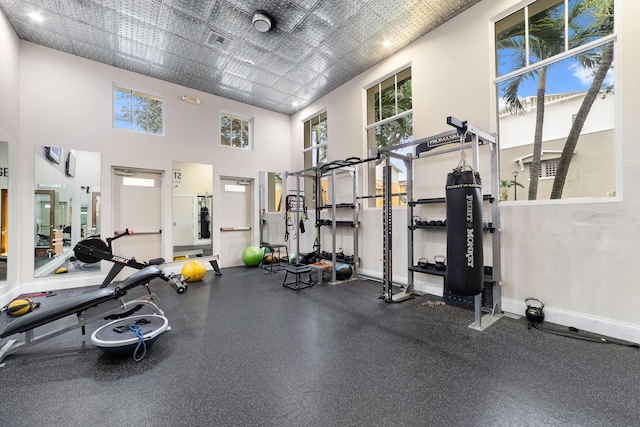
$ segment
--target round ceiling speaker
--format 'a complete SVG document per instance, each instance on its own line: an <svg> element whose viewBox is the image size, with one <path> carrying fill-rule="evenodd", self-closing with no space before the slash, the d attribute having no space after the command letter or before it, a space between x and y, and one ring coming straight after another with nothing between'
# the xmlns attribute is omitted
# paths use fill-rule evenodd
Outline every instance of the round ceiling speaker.
<svg viewBox="0 0 640 427"><path fill-rule="evenodd" d="M252 20L252 24L255 29L260 32L266 32L270 30L272 25L271 19L263 10L259 10L254 13Z"/></svg>

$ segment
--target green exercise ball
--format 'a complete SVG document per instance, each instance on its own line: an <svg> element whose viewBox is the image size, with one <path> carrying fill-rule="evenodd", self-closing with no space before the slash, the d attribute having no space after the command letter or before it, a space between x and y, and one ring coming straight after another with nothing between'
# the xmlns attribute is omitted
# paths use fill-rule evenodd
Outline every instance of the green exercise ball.
<svg viewBox="0 0 640 427"><path fill-rule="evenodd" d="M258 266L262 260L263 256L263 252L259 247L255 246L249 246L243 251L242 258L246 266L253 267Z"/></svg>

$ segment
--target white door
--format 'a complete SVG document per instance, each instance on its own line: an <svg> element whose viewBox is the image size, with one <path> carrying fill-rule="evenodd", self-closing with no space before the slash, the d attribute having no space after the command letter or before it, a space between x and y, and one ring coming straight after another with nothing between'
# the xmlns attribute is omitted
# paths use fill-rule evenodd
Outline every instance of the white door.
<svg viewBox="0 0 640 427"><path fill-rule="evenodd" d="M246 247L251 244L252 206L252 199L253 180L234 178L221 178L221 187L220 191L221 207L221 252L220 256L222 265L226 266L237 266L244 265L242 258L242 253Z"/></svg>
<svg viewBox="0 0 640 427"><path fill-rule="evenodd" d="M194 198L191 196L173 196L173 246L193 246L195 241L195 224L196 220L195 215Z"/></svg>
<svg viewBox="0 0 640 427"><path fill-rule="evenodd" d="M162 257L162 171L141 171L133 169L121 169L113 168L113 175L114 227L115 232L122 231L128 229L133 232L133 235L123 237L113 242L113 254L129 258L133 257L140 262L146 262L152 259ZM130 275L132 271L125 271L118 276L119 280Z"/></svg>

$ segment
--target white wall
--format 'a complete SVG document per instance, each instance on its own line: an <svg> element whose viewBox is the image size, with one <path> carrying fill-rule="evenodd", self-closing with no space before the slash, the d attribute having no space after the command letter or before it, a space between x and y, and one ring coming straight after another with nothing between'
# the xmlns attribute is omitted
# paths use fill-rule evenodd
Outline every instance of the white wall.
<svg viewBox="0 0 640 427"><path fill-rule="evenodd" d="M18 119L19 115L18 100L18 74L19 70L18 65L18 38L3 14L0 10L0 95L0 134L0 140L6 140L10 138L16 138L18 134Z"/></svg>
<svg viewBox="0 0 640 427"><path fill-rule="evenodd" d="M111 167L115 165L160 170L165 172L163 187L163 253L158 255L169 259L172 249L172 179L173 161L213 164L214 176L213 188L219 188L219 176L230 176L257 179L259 170L286 170L290 164L289 117L91 61L30 43L21 41L20 46L20 178L28 189L34 188L34 146L53 145L81 150L100 152L102 161L102 235L107 236L113 233L111 207ZM165 121L165 136L149 135L112 128L112 95L114 82L121 85L160 94L164 97ZM254 151L248 151L221 146L219 142L219 117L222 110L254 118ZM69 283L60 283L60 277L38 279L36 284L30 284L33 274L33 248L28 244L21 244L18 249L20 281L24 287L35 286L39 289L48 284L59 287L70 285L72 280L90 283L96 279L68 278ZM218 221L220 217L219 195L213 194L214 254L221 253ZM18 211L26 218L33 218L33 202L31 197L22 197ZM17 231L25 242L32 242L33 226L32 221L26 221ZM180 100L183 95L200 98L201 105L188 104ZM258 230L256 213L253 229ZM253 239L258 243L257 230Z"/></svg>
<svg viewBox="0 0 640 427"><path fill-rule="evenodd" d="M15 36L0 13L0 90L0 135L9 140L21 137L16 178L25 194L33 190L33 146L56 143L62 147L102 152L103 231L111 233L110 166L115 165L159 169L170 175L173 160L207 163L214 165L214 188L219 188L219 176L239 176L257 179L259 170L302 170L302 120L326 108L329 122L329 160L366 155L364 148L364 87L411 64L413 71L415 139L446 131L445 116L453 115L489 133L496 130L495 95L491 79L492 44L490 19L519 4L518 0L485 0L291 117L291 118L23 42L17 43ZM502 235L503 309L522 315L527 295L545 299L547 320L640 342L640 312L637 308L640 290L636 283L635 258L639 227L640 192L634 180L640 148L635 139L636 105L640 87L636 74L639 63L634 44L640 37L640 29L634 21L640 13L640 3L617 1L618 37L615 86L621 113L618 124L620 176L617 201L544 203L539 201L501 204ZM165 137L149 136L111 129L112 82L163 94L167 108ZM255 117L255 152L247 153L218 145L217 118L221 109ZM370 210L362 213L361 255L368 270L380 273L380 211ZM33 198L22 197L16 210L25 221L18 221L12 242L32 242ZM17 248L19 280L26 283L32 279L32 245L21 243ZM402 209L398 209L394 248L406 248ZM396 278L407 275L401 249L394 251ZM196 96L202 100L200 107L180 102L181 95ZM165 211L171 211L170 182L165 183ZM214 194L213 224L220 218ZM171 236L165 236L164 251L170 253ZM14 94L18 79L18 46L20 99ZM164 229L171 230L171 221L167 216ZM40 290L47 283L39 280L36 287ZM10 148L10 159L18 151ZM258 230L257 213L253 230ZM64 286L59 280L50 286Z"/></svg>
<svg viewBox="0 0 640 427"><path fill-rule="evenodd" d="M505 311L524 314L524 297L534 296L545 300L547 320L640 342L640 311L636 308L640 295L635 266L636 242L640 236L639 200L640 191L634 184L640 147L635 138L636 106L640 90L636 75L639 62L634 45L640 38L640 29L634 21L640 12L640 3L618 1L616 15L619 35L616 62L616 92L621 113L617 126L620 145L621 183L617 200L591 202L531 202L505 203L501 205L503 286L503 307ZM495 96L492 81L492 56L491 19L520 3L515 0L485 0L291 117L292 169L300 168L302 160L302 120L321 110L327 110L330 139L329 160L364 155L364 87L408 65L412 66L414 102L414 138L421 138L448 130L444 119L450 115L466 120L472 125L487 132L497 130ZM361 252L364 268L380 275L381 215L378 210L368 210L363 215ZM394 223L394 278L401 280L406 274L406 261L402 253L406 247L405 215L399 208L394 214L398 227Z"/></svg>
<svg viewBox="0 0 640 427"><path fill-rule="evenodd" d="M3 14L0 10L0 141L7 141L9 149L6 166L10 166L10 177L8 181L9 195L9 209L17 205L19 190L17 176L19 169L17 165L18 154L17 145L17 139L19 135L19 98L18 94L19 82L19 40ZM9 259L7 283L0 284L0 301L7 300L15 290L17 273L15 267L17 259ZM16 229L21 221L18 215L9 214L9 229ZM16 253L17 247L17 238L9 239L9 253Z"/></svg>

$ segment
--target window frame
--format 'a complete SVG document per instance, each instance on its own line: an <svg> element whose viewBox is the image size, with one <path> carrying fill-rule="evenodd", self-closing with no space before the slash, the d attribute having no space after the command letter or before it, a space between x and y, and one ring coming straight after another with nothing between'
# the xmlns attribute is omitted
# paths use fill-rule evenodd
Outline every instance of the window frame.
<svg viewBox="0 0 640 427"><path fill-rule="evenodd" d="M219 120L220 142L219 141L220 146L249 151L254 151L254 143L253 138L254 118L252 117L241 115L224 110L220 112ZM248 136L247 137L248 141L246 146L237 146L232 143L228 144L223 143L225 132L223 129L223 118L228 116L231 120L231 124L235 120L240 120L242 123L247 122L248 131L247 129ZM230 132L233 132L233 123L231 126Z"/></svg>
<svg viewBox="0 0 640 427"><path fill-rule="evenodd" d="M303 120L303 131L304 135L303 148L302 152L304 157L303 162L305 168L309 168L317 166L320 164L321 152L324 148L324 153L325 159L328 158L329 137L328 120L328 115L325 108L317 113L310 116ZM312 135L311 129L315 126L320 126L324 121L326 128L326 139L318 143L314 144L313 143L311 135ZM317 150L316 159L317 157L317 164L313 165L313 154L311 154L311 160L310 164L307 164L307 153L312 153ZM318 124L311 123L314 119L318 120Z"/></svg>
<svg viewBox="0 0 640 427"><path fill-rule="evenodd" d="M565 3L565 16L564 51L550 57L531 63L527 62L527 66L500 75L498 70L497 23L512 15L524 10L536 2L543 4L546 0L525 0L513 6L490 20L491 28L491 37L492 78L494 110L494 120L497 129L500 129L500 114L502 110L500 106L499 85L522 75L529 74L543 68L548 67L589 51L603 47L609 44L613 44L613 63L610 69L613 75L614 87L621 88L620 68L614 65L620 60L619 33L619 5L622 0L613 0L613 25L612 32L599 38L574 47L570 47L567 10L570 6L570 0L560 0L559 4ZM622 162L620 150L620 96L616 96L614 100L614 125L612 129L614 154L611 160L614 166L614 186L613 197L594 195L575 198L563 196L556 199L543 199L529 200L528 202L543 204L558 203L573 203L591 199L608 201L619 200L621 195L621 172ZM540 168L546 168L546 162L557 160L553 158L542 158ZM540 180L554 180L556 175L547 176L545 170L545 175L539 177ZM519 165L522 169L523 164L522 160L529 156L520 157ZM530 37L527 24L526 39L528 43ZM529 22L530 16L525 13L525 23ZM527 57L531 49L527 43ZM571 118L572 124L575 119L575 113ZM580 136L589 134L584 134L582 129ZM550 151L543 148L544 152ZM518 159L514 160L518 163Z"/></svg>
<svg viewBox="0 0 640 427"><path fill-rule="evenodd" d="M364 87L364 102L365 114L364 120L365 124L364 128L365 134L364 142L366 155L368 158L377 147L375 143L375 130L381 126L409 116L413 119L413 90L411 93L411 108L399 111L398 98L398 83L407 80L413 82L413 75L412 64L410 63L402 66L390 73L378 79L374 82ZM377 121L371 120L370 115L376 120L376 107L374 103L370 104L370 100L375 99L375 95L383 94L385 90L383 84L392 78L394 78L395 107L395 114L382 118L382 96L378 96L379 103L378 110L381 118ZM371 201L365 205L368 208L382 208L382 203L381 196L382 190L376 179L376 165L374 164L367 168L366 167L367 197ZM393 206L402 206L406 207L406 195L397 195L392 197L392 202ZM413 121L411 127L411 137L410 141L414 141L413 128ZM408 73L408 78L398 80L404 73ZM377 92L369 92L377 86ZM400 180L398 182L398 188L402 188ZM373 144L371 140L373 137Z"/></svg>
<svg viewBox="0 0 640 427"><path fill-rule="evenodd" d="M112 86L112 98L113 102L112 111L112 128L127 131L135 132L143 134L159 136L165 136L165 109L164 96L159 93L140 89L114 82ZM134 129L133 122L134 120L132 115L131 121L131 125L129 128L117 126L118 119L117 118L117 92L129 92L132 96L134 93L144 95L149 98L155 98L160 101L161 109L161 127L160 132L152 132L142 129Z"/></svg>

